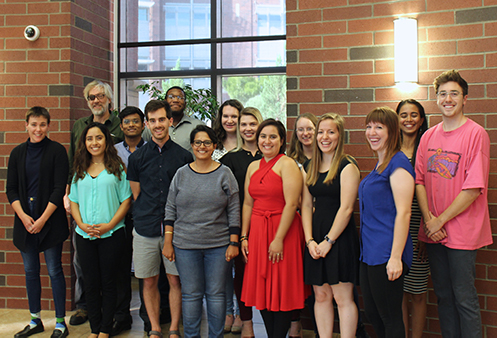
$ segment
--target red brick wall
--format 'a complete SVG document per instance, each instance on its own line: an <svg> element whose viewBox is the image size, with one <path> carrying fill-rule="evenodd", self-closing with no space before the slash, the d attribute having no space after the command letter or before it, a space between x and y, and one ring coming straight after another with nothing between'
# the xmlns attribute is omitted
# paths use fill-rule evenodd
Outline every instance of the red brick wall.
<svg viewBox="0 0 497 338"><path fill-rule="evenodd" d="M469 99L464 113L486 128L491 138L491 172L489 180L489 206L494 234L497 226L497 149L494 145L497 141L497 0L454 0L449 3L437 0L408 1L354 0L287 0L287 54L288 102L289 126L293 126L295 118L298 114L309 112L320 115L326 112L337 112L345 116L348 133L347 151L358 159L364 174L371 171L376 161L365 143L364 130L364 118L373 107L386 106L395 108L400 99L413 98L421 102L430 116L429 121L431 126L440 121L440 114L437 108L435 94L431 85L435 77L445 70L454 68L459 69L462 75L469 83ZM419 61L419 87L406 93L394 85L393 40L393 20L401 16L415 17L418 21ZM497 253L495 245L479 250L477 258L477 287L480 299L484 331L487 337L497 337ZM433 290L428 291L428 316L425 337L440 336L436 300Z"/></svg>
<svg viewBox="0 0 497 338"><path fill-rule="evenodd" d="M12 243L13 210L8 203L5 193L5 183L9 153L16 145L26 140L27 136L24 125L24 114L29 107L40 105L49 109L51 115L50 138L67 145L69 141L69 130L74 120L90 113L82 96L83 87L95 78L110 82L112 77L114 1L100 0L63 0L57 1L35 0L0 0L0 308L28 308L25 288L24 273L21 256ZM63 262L67 285L67 299L72 300L72 280L70 242L66 241L64 247ZM49 279L44 263L42 269L42 309L54 309ZM40 38L34 42L27 41L22 34L26 25L37 25L41 32ZM69 300L66 308L71 309L73 305Z"/></svg>

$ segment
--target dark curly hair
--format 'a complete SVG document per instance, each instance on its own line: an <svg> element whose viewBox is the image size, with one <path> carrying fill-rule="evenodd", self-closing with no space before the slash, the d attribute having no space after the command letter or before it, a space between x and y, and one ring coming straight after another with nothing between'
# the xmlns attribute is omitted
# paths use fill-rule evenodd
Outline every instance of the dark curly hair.
<svg viewBox="0 0 497 338"><path fill-rule="evenodd" d="M74 158L73 168L74 172L73 182L75 183L80 179L84 178L91 163L92 156L88 151L86 145L86 137L89 130L96 127L100 129L105 136L106 144L104 155L104 161L105 169L111 174L115 175L120 181L122 172L125 170L125 165L118 155L110 132L105 125L97 122L91 122L83 131L79 140Z"/></svg>

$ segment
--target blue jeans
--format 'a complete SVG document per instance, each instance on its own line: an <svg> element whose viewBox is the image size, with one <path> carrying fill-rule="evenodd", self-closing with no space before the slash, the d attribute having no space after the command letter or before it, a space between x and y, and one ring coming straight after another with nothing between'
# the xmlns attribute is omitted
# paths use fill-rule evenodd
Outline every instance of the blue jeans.
<svg viewBox="0 0 497 338"><path fill-rule="evenodd" d="M227 271L231 265L224 257L228 246L223 246L218 248L206 249L180 249L175 247L176 264L181 282L182 292L183 318L183 322L185 338L200 337L200 328L202 312L202 303L204 294L206 298L209 333L208 337L213 338L223 337L226 308L225 297L225 291Z"/></svg>
<svg viewBox="0 0 497 338"><path fill-rule="evenodd" d="M482 337L480 307L477 292L475 285L475 272L476 250L462 250L452 249L440 244L427 244L428 257L430 263L431 275L435 293L437 297L438 311L442 335L445 337Z"/></svg>
<svg viewBox="0 0 497 338"><path fill-rule="evenodd" d="M40 239L39 234L28 234L26 240L26 252L21 252L23 260L25 272L26 286L28 298L29 309L31 313L37 313L41 311L41 292L40 269L40 257L39 244ZM65 318L66 285L62 267L61 259L63 242L45 250L44 253L47 269L51 280L52 291L56 315L56 318ZM39 215L36 212L36 197L29 197L28 204L33 219L38 219Z"/></svg>
<svg viewBox="0 0 497 338"><path fill-rule="evenodd" d="M238 306L234 300L234 278L233 274L234 264L233 265L234 261L233 259L229 264L229 268L227 272L226 291L226 315L240 315L239 309Z"/></svg>
<svg viewBox="0 0 497 338"><path fill-rule="evenodd" d="M40 269L39 234L28 234L26 241L26 252L21 252L24 264L25 275L29 309L31 313L37 313L41 311L41 292ZM48 273L50 277L55 308L55 313L57 318L65 318L66 284L62 267L61 259L63 243L61 243L44 251L44 254Z"/></svg>

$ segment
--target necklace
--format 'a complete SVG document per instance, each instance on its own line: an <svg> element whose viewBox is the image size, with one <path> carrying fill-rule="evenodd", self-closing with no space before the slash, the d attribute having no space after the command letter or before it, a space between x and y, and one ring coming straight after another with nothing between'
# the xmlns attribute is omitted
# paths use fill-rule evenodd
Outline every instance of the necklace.
<svg viewBox="0 0 497 338"><path fill-rule="evenodd" d="M98 164L96 165L103 164L105 163L101 162L96 162L92 161L93 164Z"/></svg>

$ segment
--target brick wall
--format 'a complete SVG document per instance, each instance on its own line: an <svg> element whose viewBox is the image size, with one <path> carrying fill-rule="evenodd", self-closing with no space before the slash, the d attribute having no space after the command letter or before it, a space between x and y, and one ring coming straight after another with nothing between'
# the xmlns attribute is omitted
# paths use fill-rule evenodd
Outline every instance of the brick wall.
<svg viewBox="0 0 497 338"><path fill-rule="evenodd" d="M400 99L413 98L421 102L429 115L429 122L432 126L441 120L434 91L431 85L435 77L445 70L454 68L459 69L462 75L469 83L469 99L464 113L487 129L491 142L491 172L489 180L489 204L493 233L496 233L497 221L497 149L494 145L497 141L497 0L456 0L449 2L434 0L411 1L351 0L287 0L287 87L289 126L293 126L297 115L308 112L320 115L326 112L336 112L345 116L348 135L346 150L358 159L363 175L371 171L376 161L365 142L364 131L364 122L366 114L376 106L388 106L395 109ZM394 85L393 38L393 20L401 16L415 17L418 21L419 61L419 87L404 92ZM485 337L497 337L497 254L495 245L479 250L477 258L477 287L480 299ZM428 316L426 328L426 337L440 337L435 295L430 288L428 294Z"/></svg>
<svg viewBox="0 0 497 338"><path fill-rule="evenodd" d="M24 124L24 114L29 107L40 105L49 109L51 115L50 138L68 146L70 127L76 118L90 114L82 95L83 87L95 78L101 79L108 82L112 80L113 9L115 1L99 0L61 0L57 1L35 0L0 0L0 308L28 308L25 288L24 273L21 256L12 243L13 210L8 203L5 193L5 181L9 154L14 147L27 139ZM72 282L74 278L71 266L71 244L67 240L64 245L63 262L67 285L67 299L72 300ZM42 309L54 309L49 279L44 263L42 269ZM22 34L26 25L37 25L41 32L40 38L34 42L27 41ZM73 302L68 301L67 308L72 310Z"/></svg>

